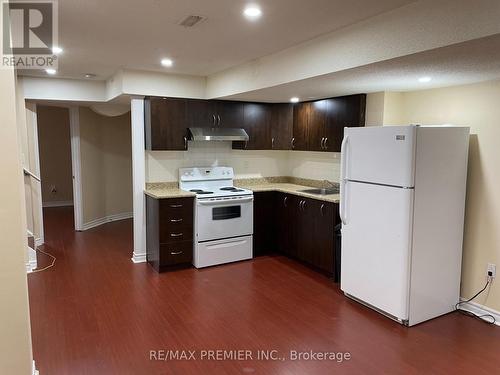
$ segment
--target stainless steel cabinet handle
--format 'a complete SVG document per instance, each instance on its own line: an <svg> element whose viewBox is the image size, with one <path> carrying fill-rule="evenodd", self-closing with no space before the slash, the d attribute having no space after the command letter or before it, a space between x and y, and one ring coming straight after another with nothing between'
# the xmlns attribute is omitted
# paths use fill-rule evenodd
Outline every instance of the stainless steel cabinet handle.
<svg viewBox="0 0 500 375"><path fill-rule="evenodd" d="M296 138L292 137L291 142L291 148L294 149L295 147L295 139Z"/></svg>
<svg viewBox="0 0 500 375"><path fill-rule="evenodd" d="M288 196L285 196L283 201L284 207L287 207L287 204Z"/></svg>
<svg viewBox="0 0 500 375"><path fill-rule="evenodd" d="M182 219L171 219L170 222L175 223L181 222L184 220Z"/></svg>
<svg viewBox="0 0 500 375"><path fill-rule="evenodd" d="M324 140L325 140L324 136L321 140L320 144L320 148L323 149L324 149Z"/></svg>
<svg viewBox="0 0 500 375"><path fill-rule="evenodd" d="M306 201L304 200L302 204L302 210L304 211L306 205Z"/></svg>
<svg viewBox="0 0 500 375"><path fill-rule="evenodd" d="M322 204L320 208L321 215L324 216L324 208L325 204Z"/></svg>
<svg viewBox="0 0 500 375"><path fill-rule="evenodd" d="M328 139L326 136L324 143L324 149L327 150L328 148L327 141L328 143Z"/></svg>
<svg viewBox="0 0 500 375"><path fill-rule="evenodd" d="M305 201L303 200L302 199L299 203L299 208L301 211L305 211L304 210Z"/></svg>
<svg viewBox="0 0 500 375"><path fill-rule="evenodd" d="M275 141L274 137L272 137L271 142L271 148L274 148L274 139Z"/></svg>
<svg viewBox="0 0 500 375"><path fill-rule="evenodd" d="M183 233L171 233L170 236L173 237L179 237L183 235Z"/></svg>
<svg viewBox="0 0 500 375"><path fill-rule="evenodd" d="M170 254L173 255L178 255L183 253L183 251L171 251Z"/></svg>
<svg viewBox="0 0 500 375"><path fill-rule="evenodd" d="M218 119L218 125L219 127L221 123L221 119L220 115L217 115Z"/></svg>
<svg viewBox="0 0 500 375"><path fill-rule="evenodd" d="M184 206L181 204L171 204L170 207L173 208L179 208Z"/></svg>
<svg viewBox="0 0 500 375"><path fill-rule="evenodd" d="M213 119L213 127L217 126L216 125L216 118L215 114L212 115Z"/></svg>
<svg viewBox="0 0 500 375"><path fill-rule="evenodd" d="M187 139L187 137L183 137L184 141L184 147L187 151L188 146Z"/></svg>

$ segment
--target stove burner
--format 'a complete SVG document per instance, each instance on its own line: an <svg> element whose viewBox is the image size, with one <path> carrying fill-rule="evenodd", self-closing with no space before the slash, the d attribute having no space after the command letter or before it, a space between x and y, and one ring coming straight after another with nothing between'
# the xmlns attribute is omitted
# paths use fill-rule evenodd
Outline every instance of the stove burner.
<svg viewBox="0 0 500 375"><path fill-rule="evenodd" d="M191 189L190 192L195 192L197 194L212 194L214 193L210 191L206 191L199 189Z"/></svg>
<svg viewBox="0 0 500 375"><path fill-rule="evenodd" d="M234 187L223 187L219 189L222 191L239 192L241 192L245 190Z"/></svg>

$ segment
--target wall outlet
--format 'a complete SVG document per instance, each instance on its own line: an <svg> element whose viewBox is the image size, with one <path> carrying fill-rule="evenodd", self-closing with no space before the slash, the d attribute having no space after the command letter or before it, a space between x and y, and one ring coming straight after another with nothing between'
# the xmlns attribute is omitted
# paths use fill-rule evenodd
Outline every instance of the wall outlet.
<svg viewBox="0 0 500 375"><path fill-rule="evenodd" d="M493 279L496 277L496 265L491 263L488 263L487 268L487 276Z"/></svg>

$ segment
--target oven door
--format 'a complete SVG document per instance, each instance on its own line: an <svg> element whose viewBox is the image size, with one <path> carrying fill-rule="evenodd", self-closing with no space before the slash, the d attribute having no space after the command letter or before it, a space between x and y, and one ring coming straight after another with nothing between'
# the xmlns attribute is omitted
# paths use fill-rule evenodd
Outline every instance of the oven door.
<svg viewBox="0 0 500 375"><path fill-rule="evenodd" d="M253 196L241 197L217 200L197 200L196 209L197 230L198 242L206 241L250 235L253 234Z"/></svg>

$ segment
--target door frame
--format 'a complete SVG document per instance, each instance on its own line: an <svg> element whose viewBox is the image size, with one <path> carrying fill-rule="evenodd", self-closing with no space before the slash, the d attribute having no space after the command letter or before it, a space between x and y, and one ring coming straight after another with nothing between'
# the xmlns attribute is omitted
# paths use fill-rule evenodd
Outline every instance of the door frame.
<svg viewBox="0 0 500 375"><path fill-rule="evenodd" d="M73 193L74 217L74 226L76 231L83 231L82 191L81 166L80 139L79 106L69 106L69 121L70 129L71 151L72 171Z"/></svg>

